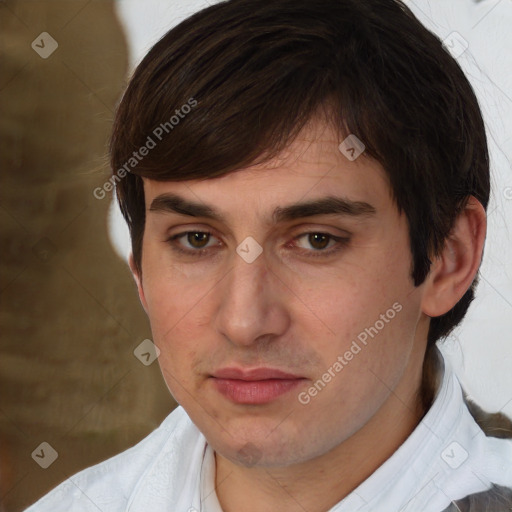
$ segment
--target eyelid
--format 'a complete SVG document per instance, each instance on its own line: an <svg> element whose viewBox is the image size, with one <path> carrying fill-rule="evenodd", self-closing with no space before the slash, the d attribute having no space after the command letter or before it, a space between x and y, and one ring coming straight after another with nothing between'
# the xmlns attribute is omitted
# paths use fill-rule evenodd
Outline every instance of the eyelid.
<svg viewBox="0 0 512 512"><path fill-rule="evenodd" d="M340 236L334 235L328 232L322 231L310 231L302 233L294 237L292 241L293 242L298 239L314 234L319 234L326 235L330 240L335 242L334 245L327 249L319 250L309 250L301 248L298 248L300 253L305 255L307 257L322 257L326 258L342 250L347 245L350 240L350 236Z"/></svg>
<svg viewBox="0 0 512 512"><path fill-rule="evenodd" d="M297 240L310 235L317 234L326 235L330 240L335 242L333 246L328 249L316 250L310 250L298 248L299 252L307 257L326 257L339 251L347 245L351 238L348 233L343 236L335 235L327 231L323 231L320 229L313 229L293 236L292 240L286 244L287 248ZM216 244L213 246L196 249L190 249L182 247L175 241L192 233L196 233L205 234L211 237L217 238L212 231L201 229L189 229L189 230L170 235L165 241L171 245L173 251L194 257L197 257L210 252L212 248L220 244Z"/></svg>
<svg viewBox="0 0 512 512"><path fill-rule="evenodd" d="M199 233L208 235L217 238L211 231L202 230L200 229L194 230L190 230L185 231L175 234L169 236L165 241L171 244L172 249L178 252L194 256L203 254L210 251L213 246L197 249L191 249L180 247L176 240L185 236L191 233ZM210 242L210 240L207 241Z"/></svg>

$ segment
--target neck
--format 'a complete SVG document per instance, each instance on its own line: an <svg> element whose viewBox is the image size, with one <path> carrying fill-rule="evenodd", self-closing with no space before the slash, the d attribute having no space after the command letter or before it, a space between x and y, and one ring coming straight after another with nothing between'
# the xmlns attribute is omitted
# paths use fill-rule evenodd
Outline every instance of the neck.
<svg viewBox="0 0 512 512"><path fill-rule="evenodd" d="M216 478L217 496L224 512L234 512L240 510L247 512L260 512L270 510L279 510L283 512L321 512L329 509L353 491L390 457L413 431L431 405L437 383L434 372L424 376L420 358L420 364L410 366L399 383L379 410L363 428L329 452L300 464L277 468L240 467L216 453ZM434 369L433 362L427 369ZM435 349L429 357L435 357Z"/></svg>

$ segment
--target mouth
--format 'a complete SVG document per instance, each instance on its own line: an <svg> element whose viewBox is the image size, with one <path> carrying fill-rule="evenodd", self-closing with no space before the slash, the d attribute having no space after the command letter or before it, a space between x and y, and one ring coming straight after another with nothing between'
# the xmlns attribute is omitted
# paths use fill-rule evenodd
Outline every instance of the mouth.
<svg viewBox="0 0 512 512"><path fill-rule="evenodd" d="M259 405L271 402L291 391L301 384L307 379L303 377L276 369L268 368L241 369L239 368L225 368L215 372L210 378L215 389L229 400L237 404L254 405Z"/></svg>

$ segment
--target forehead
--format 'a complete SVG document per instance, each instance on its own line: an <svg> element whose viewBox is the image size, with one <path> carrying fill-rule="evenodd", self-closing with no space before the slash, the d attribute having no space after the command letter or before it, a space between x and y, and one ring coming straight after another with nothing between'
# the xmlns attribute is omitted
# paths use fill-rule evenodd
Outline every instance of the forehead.
<svg viewBox="0 0 512 512"><path fill-rule="evenodd" d="M332 195L350 201L370 204L378 213L393 207L387 174L379 163L363 154L352 161L338 148L343 140L329 124L313 120L302 130L294 141L279 155L264 163L240 169L219 177L174 182L144 179L146 210L150 208L156 197L171 193L195 202L200 202L212 207L224 218L253 214L266 219L280 208L293 203L311 201Z"/></svg>

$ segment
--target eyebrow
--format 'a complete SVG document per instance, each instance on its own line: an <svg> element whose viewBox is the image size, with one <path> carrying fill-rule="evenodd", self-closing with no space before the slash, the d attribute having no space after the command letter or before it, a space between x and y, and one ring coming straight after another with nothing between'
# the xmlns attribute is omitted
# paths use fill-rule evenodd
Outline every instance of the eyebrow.
<svg viewBox="0 0 512 512"><path fill-rule="evenodd" d="M276 207L272 215L272 223L277 224L303 218L321 215L344 215L354 217L365 217L375 215L377 210L369 203L349 200L345 198L333 196L327 196L322 198L304 202L296 203L282 207ZM191 201L173 193L165 193L154 198L149 209L151 212L176 213L187 216L207 218L225 223L226 219L223 215L212 207L202 203Z"/></svg>

